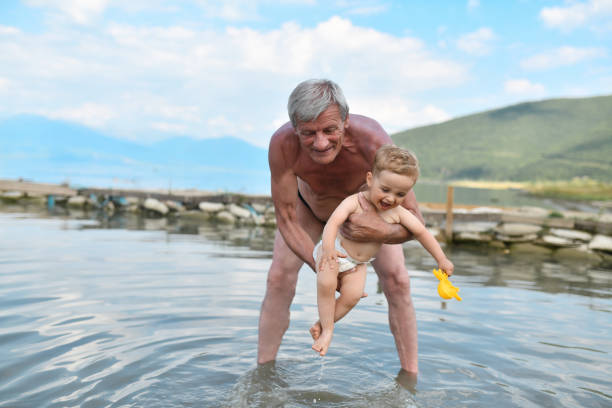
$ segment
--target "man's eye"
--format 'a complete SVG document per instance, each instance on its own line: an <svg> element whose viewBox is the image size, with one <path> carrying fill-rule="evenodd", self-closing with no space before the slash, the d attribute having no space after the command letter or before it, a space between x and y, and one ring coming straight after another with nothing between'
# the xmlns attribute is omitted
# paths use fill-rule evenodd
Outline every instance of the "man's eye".
<svg viewBox="0 0 612 408"><path fill-rule="evenodd" d="M325 130L324 128L324 133L327 135L332 135L336 132L336 128L326 128Z"/></svg>

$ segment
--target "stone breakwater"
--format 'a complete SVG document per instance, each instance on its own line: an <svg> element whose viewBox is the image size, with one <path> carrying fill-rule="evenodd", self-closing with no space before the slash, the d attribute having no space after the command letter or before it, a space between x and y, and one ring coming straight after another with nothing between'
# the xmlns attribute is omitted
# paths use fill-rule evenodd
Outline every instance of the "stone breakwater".
<svg viewBox="0 0 612 408"><path fill-rule="evenodd" d="M612 264L612 213L553 212L538 207L527 207L507 209L486 207L468 208L454 207L453 214L452 236L445 236L446 211L437 209L433 205L421 204L421 210L429 230L441 241L451 242L455 245L468 244L487 245L505 251L546 254L582 259L597 263ZM74 195L44 195L10 191L0 193L0 201L6 204L33 203L50 206L58 206L67 210L76 209L106 212L110 215L119 212L139 214L146 217L175 217L186 220L212 222L234 225L276 227L275 212L269 196L249 196L237 194L214 194L181 196L169 194L157 194L140 192L134 195L124 192L120 194L96 194L89 190L83 190Z"/></svg>

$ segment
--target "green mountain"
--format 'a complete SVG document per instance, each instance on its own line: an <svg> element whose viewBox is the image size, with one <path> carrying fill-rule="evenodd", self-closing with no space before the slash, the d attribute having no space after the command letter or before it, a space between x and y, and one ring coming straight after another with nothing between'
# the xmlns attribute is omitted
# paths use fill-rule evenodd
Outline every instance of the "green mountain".
<svg viewBox="0 0 612 408"><path fill-rule="evenodd" d="M446 180L468 179L475 180L510 180L514 181L567 180L576 177L587 176L593 179L609 182L612 178L612 95L575 99L555 99L524 103L458 118L439 124L411 129L391 136L396 144L411 150L419 157L422 177L427 179Z"/></svg>

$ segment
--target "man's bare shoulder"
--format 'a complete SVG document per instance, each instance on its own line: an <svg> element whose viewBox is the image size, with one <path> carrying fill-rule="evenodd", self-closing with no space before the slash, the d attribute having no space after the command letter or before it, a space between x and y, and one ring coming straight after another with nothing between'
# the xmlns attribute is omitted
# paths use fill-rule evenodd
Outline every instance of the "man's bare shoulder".
<svg viewBox="0 0 612 408"><path fill-rule="evenodd" d="M372 118L366 116L355 114L350 114L349 118L351 131L357 132L361 136L363 136L371 140L376 140L383 144L387 143L391 143L391 139L379 122Z"/></svg>
<svg viewBox="0 0 612 408"><path fill-rule="evenodd" d="M375 120L366 116L355 114L350 114L349 118L350 122L349 129L349 133L351 137L351 142L361 151L373 159L374 153L381 145L393 143L390 137L381 125Z"/></svg>
<svg viewBox="0 0 612 408"><path fill-rule="evenodd" d="M283 163L287 165L295 162L299 152L299 142L297 138L293 127L290 122L288 122L275 131L270 140L268 155L271 167L277 164Z"/></svg>

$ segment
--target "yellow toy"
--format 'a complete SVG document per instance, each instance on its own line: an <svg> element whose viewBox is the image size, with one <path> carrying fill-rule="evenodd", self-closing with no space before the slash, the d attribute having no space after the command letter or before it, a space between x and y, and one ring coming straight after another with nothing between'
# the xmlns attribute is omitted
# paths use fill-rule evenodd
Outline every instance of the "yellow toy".
<svg viewBox="0 0 612 408"><path fill-rule="evenodd" d="M440 296L445 299L450 299L454 297L459 301L463 300L458 294L459 288L456 287L450 282L446 273L439 269L434 269L433 273L440 281L438 288L438 292Z"/></svg>

